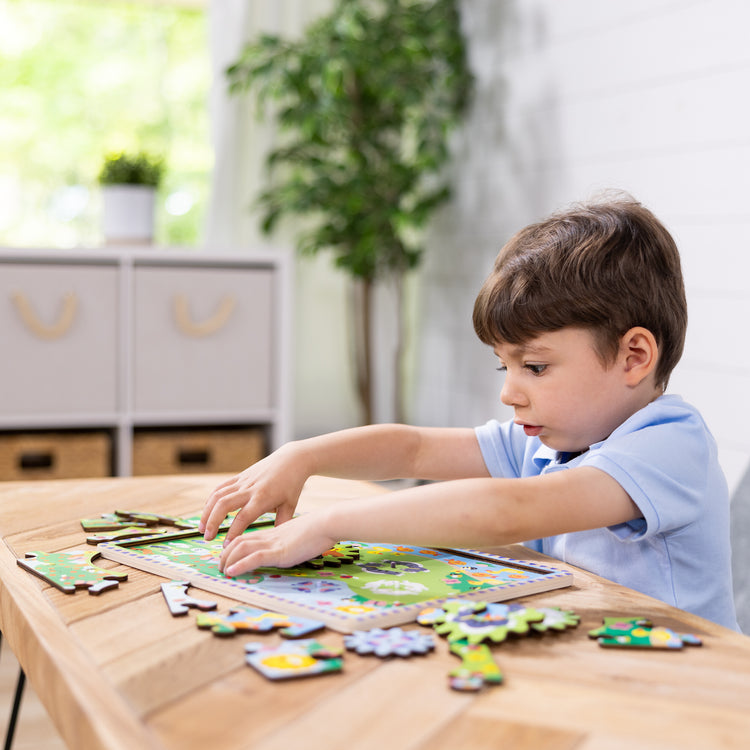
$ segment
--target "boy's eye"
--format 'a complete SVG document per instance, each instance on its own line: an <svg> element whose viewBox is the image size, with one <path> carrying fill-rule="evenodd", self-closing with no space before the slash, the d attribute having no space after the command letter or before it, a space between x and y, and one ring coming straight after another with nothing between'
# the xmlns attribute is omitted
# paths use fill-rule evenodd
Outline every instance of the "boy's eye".
<svg viewBox="0 0 750 750"><path fill-rule="evenodd" d="M507 371L507 367L504 365L500 365L495 369L499 372L503 373Z"/></svg>
<svg viewBox="0 0 750 750"><path fill-rule="evenodd" d="M523 366L529 370L535 375L540 375L544 372L547 367L547 364L527 364Z"/></svg>

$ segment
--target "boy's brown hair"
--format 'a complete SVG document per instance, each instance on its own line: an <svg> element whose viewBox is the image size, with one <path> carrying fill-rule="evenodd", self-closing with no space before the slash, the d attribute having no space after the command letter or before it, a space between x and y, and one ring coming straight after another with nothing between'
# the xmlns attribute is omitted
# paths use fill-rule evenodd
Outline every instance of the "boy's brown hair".
<svg viewBox="0 0 750 750"><path fill-rule="evenodd" d="M591 330L595 337L597 352L605 364L614 362L622 335L632 327L641 326L651 331L657 341L659 356L655 374L657 384L665 388L671 373L682 354L687 323L687 308L679 252L670 233L649 210L628 196L610 200L579 204L523 229L510 239L498 254L493 270L484 283L475 301L473 320L476 333L483 342L490 345L501 343L521 344L543 333L567 327L579 327Z"/></svg>

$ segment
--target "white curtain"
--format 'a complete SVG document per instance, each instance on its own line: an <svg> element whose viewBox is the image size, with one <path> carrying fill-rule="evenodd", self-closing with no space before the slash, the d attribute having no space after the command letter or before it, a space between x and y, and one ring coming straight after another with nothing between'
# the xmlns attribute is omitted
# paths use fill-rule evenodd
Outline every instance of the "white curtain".
<svg viewBox="0 0 750 750"><path fill-rule="evenodd" d="M207 250L221 250L231 247L267 244L260 232L257 214L252 212L252 205L263 182L264 156L269 147L273 132L271 125L258 119L250 96L229 96L225 71L238 57L245 42L264 32L277 33L285 37L295 37L317 16L331 8L332 0L211 0L209 8L210 41L213 82L210 102L212 133L215 158L208 212L204 234Z"/></svg>
<svg viewBox="0 0 750 750"><path fill-rule="evenodd" d="M211 56L214 75L210 106L215 159L208 212L204 233L205 251L255 250L271 243L260 231L258 213L250 209L264 183L264 160L272 139L273 126L257 118L251 96L229 96L225 69L237 59L245 40L255 39L262 32L277 33L286 38L297 37L312 20L331 9L334 0L211 0L209 8ZM346 293L346 276L333 268L326 254L314 259L298 259L296 264L294 298L294 397L293 434L298 437L326 432L358 423L358 412L353 390L347 346ZM292 248L292 241L275 238L273 243Z"/></svg>
<svg viewBox="0 0 750 750"><path fill-rule="evenodd" d="M212 74L212 87L210 101L212 136L215 162L212 175L211 192L205 230L206 249L218 250L244 243L245 205L250 199L243 181L240 155L244 150L248 115L246 102L237 97L229 97L225 69L237 59L247 35L253 3L246 0L211 0L209 12L209 26Z"/></svg>

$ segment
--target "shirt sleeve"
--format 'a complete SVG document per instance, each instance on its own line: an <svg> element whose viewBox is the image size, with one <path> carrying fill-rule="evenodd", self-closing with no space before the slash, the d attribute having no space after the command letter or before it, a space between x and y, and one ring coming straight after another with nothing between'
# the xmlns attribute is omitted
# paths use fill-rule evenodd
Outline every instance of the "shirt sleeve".
<svg viewBox="0 0 750 750"><path fill-rule="evenodd" d="M611 476L624 488L644 517L609 528L622 541L635 541L658 534L676 530L695 521L702 511L702 505L707 492L707 467L715 462L706 459L717 447L697 412L687 409L676 409L655 419L647 407L619 428L597 448L592 448L579 465L595 466Z"/></svg>
<svg viewBox="0 0 750 750"><path fill-rule="evenodd" d="M495 477L518 478L526 475L525 468L533 454L530 450L529 440L520 428L511 420L501 423L496 420L490 420L485 424L475 428L475 432L484 461L491 476Z"/></svg>

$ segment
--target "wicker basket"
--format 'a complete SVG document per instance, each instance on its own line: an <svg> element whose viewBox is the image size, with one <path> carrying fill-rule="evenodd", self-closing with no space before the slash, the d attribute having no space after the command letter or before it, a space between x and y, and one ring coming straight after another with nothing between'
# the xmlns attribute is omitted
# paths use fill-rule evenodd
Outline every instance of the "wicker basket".
<svg viewBox="0 0 750 750"><path fill-rule="evenodd" d="M112 475L112 438L106 431L66 432L32 432L0 434L0 480L64 479L68 478L105 477Z"/></svg>
<svg viewBox="0 0 750 750"><path fill-rule="evenodd" d="M266 455L264 430L257 428L241 428L237 429L195 429L176 431L146 430L136 431L133 441L132 473L136 476L190 473L237 473Z"/></svg>

